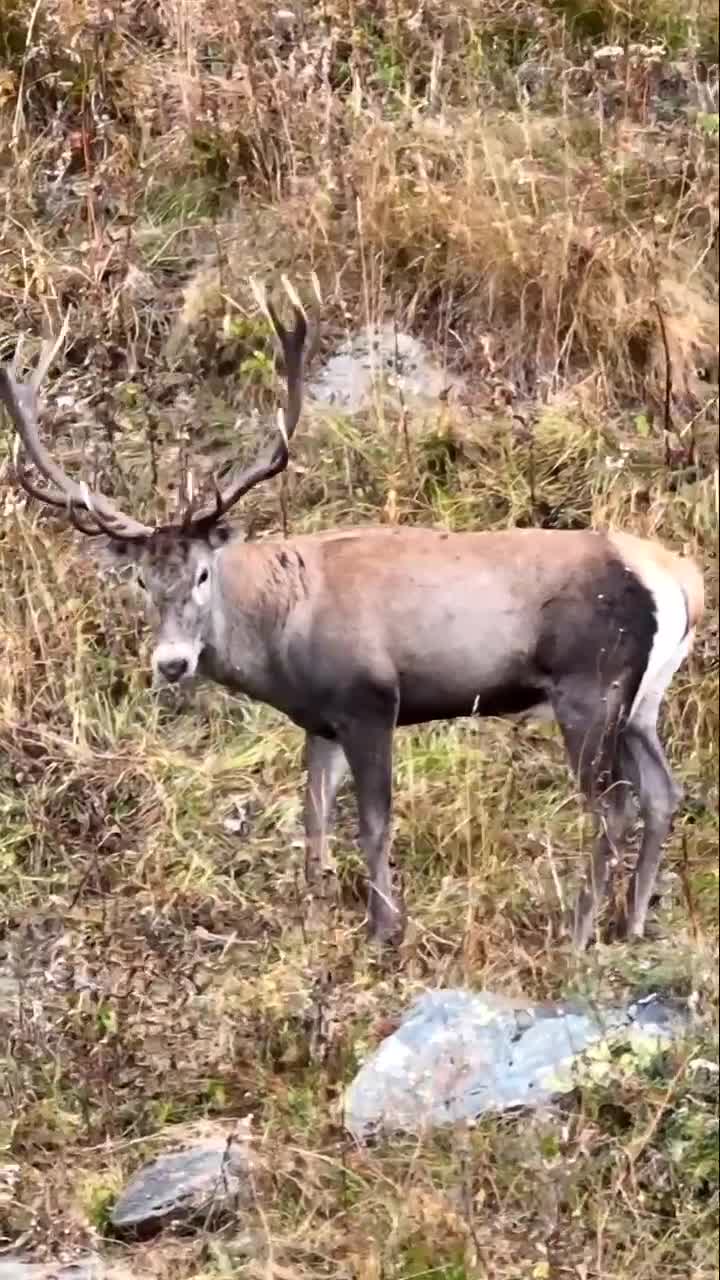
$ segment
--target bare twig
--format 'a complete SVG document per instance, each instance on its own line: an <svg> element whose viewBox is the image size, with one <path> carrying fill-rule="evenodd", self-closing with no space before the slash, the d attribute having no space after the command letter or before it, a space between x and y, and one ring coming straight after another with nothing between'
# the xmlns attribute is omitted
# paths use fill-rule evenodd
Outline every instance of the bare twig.
<svg viewBox="0 0 720 1280"><path fill-rule="evenodd" d="M687 835L683 833L681 848L682 852L679 870L679 877L691 927L693 941L697 943L700 933L697 906L691 880Z"/></svg>
<svg viewBox="0 0 720 1280"><path fill-rule="evenodd" d="M672 364L664 315L657 298L653 298L652 305L657 314L663 345L665 357L665 385L663 426L665 445L665 464L669 467L671 462L670 447L670 435L672 431L671 402L673 383Z"/></svg>

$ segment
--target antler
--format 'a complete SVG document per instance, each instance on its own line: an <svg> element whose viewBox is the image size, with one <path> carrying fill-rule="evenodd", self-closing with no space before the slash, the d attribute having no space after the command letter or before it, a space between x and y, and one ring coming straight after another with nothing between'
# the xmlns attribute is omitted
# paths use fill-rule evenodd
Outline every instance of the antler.
<svg viewBox="0 0 720 1280"><path fill-rule="evenodd" d="M90 490L84 482L79 483L70 478L52 458L40 440L38 429L38 392L50 366L65 339L70 317L67 313L57 339L44 342L36 370L26 383L19 382L15 376L21 347L19 342L12 365L0 367L0 399L16 429L18 438L14 461L18 481L29 495L51 506L64 509L79 530L90 537L105 533L113 537L129 540L143 540L153 533L153 529L126 515L101 493ZM21 456L22 447L51 488L45 489L38 486L30 479ZM80 520L78 509L89 512L90 524Z"/></svg>
<svg viewBox="0 0 720 1280"><path fill-rule="evenodd" d="M215 484L216 501L214 506L190 518L187 525L196 531L209 529L217 522L246 494L258 484L279 474L287 467L289 460L289 444L299 421L302 404L302 389L305 345L307 334L307 320L298 296L289 281L284 276L282 282L292 303L295 319L292 330L286 329L263 291L251 281L257 302L270 320L281 346L284 360L287 395L286 409L278 409L278 425L279 437L268 444L265 449L222 490Z"/></svg>
<svg viewBox="0 0 720 1280"><path fill-rule="evenodd" d="M154 528L127 516L105 496L70 478L52 458L40 440L38 429L38 392L48 370L65 338L69 322L69 313L56 340L44 342L35 374L25 383L18 381L16 373L21 343L17 348L12 366L0 367L0 399L18 433L14 462L18 481L29 495L50 506L63 509L78 529L87 536L107 535L129 541L143 541L153 534ZM283 283L293 306L295 322L291 330L286 329L262 290L252 281L257 302L270 320L283 352L287 390L287 408L278 410L278 438L270 441L266 448L222 490L215 484L216 498L214 506L187 518L182 524L188 533L202 534L210 529L247 493L258 484L282 472L289 463L289 445L301 413L304 354L308 323L297 294L287 279L283 277ZM22 449L50 487L42 488L31 479L24 464ZM80 511L87 514L87 519L80 519Z"/></svg>

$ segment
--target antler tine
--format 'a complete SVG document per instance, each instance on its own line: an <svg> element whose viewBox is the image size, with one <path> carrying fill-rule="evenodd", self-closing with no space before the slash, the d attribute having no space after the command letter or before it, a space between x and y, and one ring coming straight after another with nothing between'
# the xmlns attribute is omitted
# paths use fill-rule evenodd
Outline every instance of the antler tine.
<svg viewBox="0 0 720 1280"><path fill-rule="evenodd" d="M71 499L66 508L68 516L74 527L85 536L94 537L101 536L109 531L99 521L95 526L86 524L80 519L76 505Z"/></svg>
<svg viewBox="0 0 720 1280"><path fill-rule="evenodd" d="M282 283L292 303L295 319L293 328L288 330L267 298L264 287L251 279L251 287L258 305L270 322L279 341L283 355L287 388L287 407L278 411L279 438L274 438L245 469L221 491L215 483L216 499L214 507L199 513L192 522L194 528L210 527L220 519L246 494L258 484L277 475L286 468L289 460L289 444L299 420L302 406L302 386L305 346L307 335L307 320L303 306L292 284L283 275Z"/></svg>
<svg viewBox="0 0 720 1280"><path fill-rule="evenodd" d="M11 377L16 378L18 369L20 364L21 355L24 344L24 335L21 334L18 339L13 357L9 366Z"/></svg>
<svg viewBox="0 0 720 1280"><path fill-rule="evenodd" d="M68 310L65 315L60 331L56 339L46 339L42 345L40 357L35 372L32 376L30 382L33 392L36 396L57 353L63 344L68 330L70 319L70 311Z"/></svg>
<svg viewBox="0 0 720 1280"><path fill-rule="evenodd" d="M92 513L91 518L96 523L88 524L81 521L75 500L58 490L44 489L40 486L36 485L23 465L21 454L21 443L18 437L13 459L13 464L17 480L29 496L49 506L62 510L81 533L93 537L105 534L116 537L122 537L122 531L111 527L99 520L96 513Z"/></svg>
<svg viewBox="0 0 720 1280"><path fill-rule="evenodd" d="M22 454L21 442L18 437L13 454L13 466L16 479L26 493L31 497L48 505L67 512L69 506L67 496L57 489L45 489L34 483L24 465Z"/></svg>
<svg viewBox="0 0 720 1280"><path fill-rule="evenodd" d="M69 323L68 312L57 338L44 342L36 370L26 383L19 382L15 375L19 360L17 351L12 365L0 368L0 400L14 425L23 448L38 470L51 487L46 491L34 486L16 452L15 463L18 480L30 495L52 506L74 507L86 510L97 530L114 537L132 540L146 538L153 532L152 527L144 525L125 514L100 493L92 493L85 484L73 481L52 458L40 439L38 431L38 391L66 335ZM95 528L84 525L75 519L74 523L86 533L95 532Z"/></svg>

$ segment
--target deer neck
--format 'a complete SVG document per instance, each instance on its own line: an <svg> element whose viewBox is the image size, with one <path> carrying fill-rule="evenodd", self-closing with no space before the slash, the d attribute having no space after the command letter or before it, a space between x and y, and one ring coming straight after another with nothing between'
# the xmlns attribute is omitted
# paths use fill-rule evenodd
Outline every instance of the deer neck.
<svg viewBox="0 0 720 1280"><path fill-rule="evenodd" d="M293 600L292 584L280 570L281 566L278 550L271 544L231 544L219 552L212 604L201 660L201 669L211 680L252 697L278 706L283 700L278 685L278 669L281 665L285 628Z"/></svg>

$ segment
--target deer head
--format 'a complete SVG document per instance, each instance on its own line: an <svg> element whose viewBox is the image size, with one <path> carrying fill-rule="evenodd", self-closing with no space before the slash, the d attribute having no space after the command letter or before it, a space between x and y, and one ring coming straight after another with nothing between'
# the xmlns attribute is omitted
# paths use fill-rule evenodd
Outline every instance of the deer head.
<svg viewBox="0 0 720 1280"><path fill-rule="evenodd" d="M15 471L19 484L33 498L64 513L83 535L103 538L106 551L118 563L136 565L136 582L146 593L158 623L152 663L156 676L171 682L195 674L213 601L216 554L232 535L224 517L252 488L284 471L289 462L289 446L301 413L303 369L307 324L304 312L292 286L284 282L294 308L294 327L288 331L272 305L258 289L255 294L271 322L282 351L287 389L286 409L278 409L278 430L254 459L221 487L215 482L215 502L206 508L189 512L174 523L149 526L124 513L114 502L82 481L73 480L53 459L39 437L39 389L66 335L70 316L66 317L58 337L43 344L36 370L26 382L18 381L19 346L12 365L0 368L0 398L16 430ZM30 462L46 485L36 482L29 473Z"/></svg>

